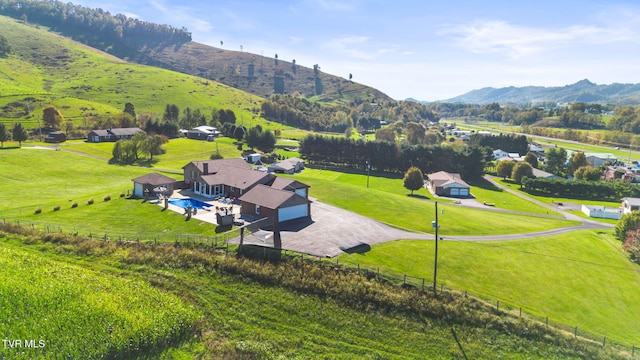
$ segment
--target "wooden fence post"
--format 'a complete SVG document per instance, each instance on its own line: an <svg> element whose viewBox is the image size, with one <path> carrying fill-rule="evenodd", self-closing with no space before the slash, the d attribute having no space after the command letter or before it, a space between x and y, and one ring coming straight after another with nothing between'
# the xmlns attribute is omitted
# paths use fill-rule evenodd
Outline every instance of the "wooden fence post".
<svg viewBox="0 0 640 360"><path fill-rule="evenodd" d="M574 338L577 338L578 326L575 326L574 333Z"/></svg>
<svg viewBox="0 0 640 360"><path fill-rule="evenodd" d="M496 311L499 312L499 300L497 300L496 305Z"/></svg>
<svg viewBox="0 0 640 360"><path fill-rule="evenodd" d="M549 322L548 315L546 318L546 326L548 329Z"/></svg>
<svg viewBox="0 0 640 360"><path fill-rule="evenodd" d="M404 286L406 283L406 274L404 274L403 283Z"/></svg>

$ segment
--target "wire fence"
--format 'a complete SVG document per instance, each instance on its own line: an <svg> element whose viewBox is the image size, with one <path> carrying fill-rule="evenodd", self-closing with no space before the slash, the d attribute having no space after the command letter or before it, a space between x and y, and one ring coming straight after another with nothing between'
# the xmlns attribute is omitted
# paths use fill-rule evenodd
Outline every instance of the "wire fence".
<svg viewBox="0 0 640 360"><path fill-rule="evenodd" d="M312 263L318 266L331 266L338 269L355 273L370 280L380 281L404 288L410 288L420 291L442 293L451 292L476 299L492 306L497 314L519 318L526 318L546 325L546 327L591 343L595 346L608 346L613 347L634 358L640 356L640 347L635 345L613 340L605 335L601 335L586 330L580 325L569 325L559 320L549 316L541 315L543 312L527 309L522 306L498 299L490 295L449 287L443 280L434 285L433 279L392 272L378 267L364 265L357 263L341 262L339 258L329 259L310 255L290 250L278 250L271 248L264 248L259 251L252 251L251 256L257 256L266 260L295 261L300 261Z"/></svg>
<svg viewBox="0 0 640 360"><path fill-rule="evenodd" d="M271 261L298 261L324 267L329 266L341 271L346 271L357 274L369 280L379 281L405 288L411 288L419 291L440 293L451 292L476 299L494 307L496 312L501 315L519 318L526 318L545 324L547 328L553 329L580 339L585 340L597 346L607 346L614 347L634 358L640 356L640 347L613 340L604 335L600 335L586 330L580 325L569 325L551 317L542 315L542 312L526 309L522 306L498 299L492 298L491 294L482 294L450 287L443 280L434 285L433 279L394 272L376 267L355 263L341 262L339 258L330 259L323 257L314 256L291 250L280 250L264 246L245 245L241 248L243 255L259 259ZM116 232L94 232L89 228L70 227L26 221L1 219L3 223L12 223L19 226L48 233L67 233L78 236L83 236L100 241L127 242L134 244L148 244L171 243L182 246L189 247L207 248L213 250L222 250L226 253L237 251L238 247L233 240L239 237L241 233L240 227L217 235L183 234L160 234ZM257 227L246 226L243 231L246 237L256 231Z"/></svg>

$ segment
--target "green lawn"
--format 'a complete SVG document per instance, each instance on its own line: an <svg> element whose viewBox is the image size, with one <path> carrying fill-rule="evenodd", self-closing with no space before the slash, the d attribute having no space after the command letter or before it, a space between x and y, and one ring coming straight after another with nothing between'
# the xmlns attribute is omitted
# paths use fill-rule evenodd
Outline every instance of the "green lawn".
<svg viewBox="0 0 640 360"><path fill-rule="evenodd" d="M431 222L435 217L435 209L432 196L426 189L417 190L413 196L409 196L410 192L402 186L402 178L393 176L387 177L369 177L369 188L367 188L367 174L352 174L329 170L307 169L293 177L311 186L310 192L311 196L329 204L355 212L401 228L422 232L432 232ZM570 221L505 213L488 210L479 210L453 205L447 201L443 201L440 208L445 213L439 217L442 235L481 235L519 233L538 231L577 224ZM523 204L512 206L521 211L536 207Z"/></svg>
<svg viewBox="0 0 640 360"><path fill-rule="evenodd" d="M640 329L632 319L640 319L640 266L629 261L617 242L610 235L591 231L583 231L519 241L469 242L442 241L439 246L438 269L438 282L452 288L464 290L493 302L498 300L503 304L540 318L549 317L550 321L572 326L609 339L629 345L639 343ZM430 241L396 241L373 246L371 251L361 254L348 254L340 256L340 261L380 268L381 273L405 274L426 279L428 285L433 279L434 244Z"/></svg>

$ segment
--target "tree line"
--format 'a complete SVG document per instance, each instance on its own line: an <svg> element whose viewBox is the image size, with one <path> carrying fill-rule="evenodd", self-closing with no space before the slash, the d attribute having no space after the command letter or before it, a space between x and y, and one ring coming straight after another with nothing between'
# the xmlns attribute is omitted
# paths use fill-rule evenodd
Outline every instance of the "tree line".
<svg viewBox="0 0 640 360"><path fill-rule="evenodd" d="M53 0L44 1L34 0L23 0L19 1L5 0L0 0L0 14L16 18L26 22L32 22L46 26L94 47L105 50L109 48L115 49L111 53L128 54L142 47L154 47L162 45L178 45L191 41L191 33L184 27L180 29L167 25L160 25L129 17L122 14L113 15L101 9L92 9L69 3Z"/></svg>
<svg viewBox="0 0 640 360"><path fill-rule="evenodd" d="M622 182L599 182L571 180L559 178L524 178L522 182L523 188L529 192L537 192L558 197L599 199L618 200L625 197L640 197L640 188L633 184Z"/></svg>
<svg viewBox="0 0 640 360"><path fill-rule="evenodd" d="M369 166L376 171L404 174L410 167L416 166L426 174L441 171L460 173L463 178L472 180L480 178L484 173L484 168L489 158L491 152L489 148L473 145L457 148L444 145L418 145L400 144L384 141L369 141L355 140L338 137L326 137L319 135L309 135L300 142L299 153L310 163L364 169Z"/></svg>

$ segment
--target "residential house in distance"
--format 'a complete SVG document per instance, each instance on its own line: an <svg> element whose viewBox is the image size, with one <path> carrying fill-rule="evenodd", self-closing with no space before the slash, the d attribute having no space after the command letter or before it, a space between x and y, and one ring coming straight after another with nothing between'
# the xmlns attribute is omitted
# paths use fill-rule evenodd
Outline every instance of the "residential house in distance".
<svg viewBox="0 0 640 360"><path fill-rule="evenodd" d="M503 150L499 149L495 149L494 151L493 149L493 154L492 156L493 160L497 160L502 158L506 158L509 157L509 153Z"/></svg>
<svg viewBox="0 0 640 360"><path fill-rule="evenodd" d="M584 152L587 162L587 164L594 167L598 167L603 166L606 162L611 161L615 161L617 160L616 156L610 153L608 153Z"/></svg>
<svg viewBox="0 0 640 360"><path fill-rule="evenodd" d="M47 143L58 143L65 142L67 137L64 133L57 131L54 132L50 132L43 140Z"/></svg>
<svg viewBox="0 0 640 360"><path fill-rule="evenodd" d="M268 171L276 173L293 174L302 171L304 168L304 163L302 159L296 158L290 158L273 164L268 167Z"/></svg>
<svg viewBox="0 0 640 360"><path fill-rule="evenodd" d="M88 133L87 137L87 141L96 143L101 142L114 142L120 140L126 139L130 139L136 134L143 131L142 129L136 127L132 128L114 128L103 130L93 130Z"/></svg>
<svg viewBox="0 0 640 360"><path fill-rule="evenodd" d="M428 186L432 193L440 196L465 197L470 196L470 186L462 180L459 174L455 173L449 173L444 171L440 171L435 173L428 175Z"/></svg>
<svg viewBox="0 0 640 360"><path fill-rule="evenodd" d="M183 131L184 136L190 139L203 140L213 141L213 139L220 136L222 134L214 127L208 126L199 126L187 131Z"/></svg>

